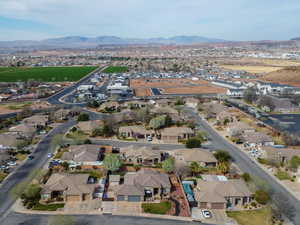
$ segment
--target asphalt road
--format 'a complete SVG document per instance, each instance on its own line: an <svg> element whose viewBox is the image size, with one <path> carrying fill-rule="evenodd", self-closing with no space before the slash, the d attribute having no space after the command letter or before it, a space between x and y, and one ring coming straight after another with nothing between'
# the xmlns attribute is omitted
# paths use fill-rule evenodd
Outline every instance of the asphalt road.
<svg viewBox="0 0 300 225"><path fill-rule="evenodd" d="M194 222L188 222L173 220L158 219L152 218L134 217L128 216L94 215L84 215L82 216L69 216L71 221L72 220L77 222L73 225L202 225L209 225L204 223ZM5 221L2 222L1 225L47 225L49 221L53 220L53 216L43 215L30 215L15 213L10 213ZM59 225L61 224L54 224Z"/></svg>
<svg viewBox="0 0 300 225"><path fill-rule="evenodd" d="M10 194L11 189L21 182L25 181L32 171L36 169L42 168L45 164L47 160L47 154L51 152L51 148L50 147L52 138L56 135L65 133L69 128L75 124L75 121L70 121L59 126L54 129L48 133L42 141L41 140L32 154L35 158L32 160L28 160L20 166L1 184L0 189L0 225L2 220L6 216L9 211L15 200L12 194Z"/></svg>
<svg viewBox="0 0 300 225"><path fill-rule="evenodd" d="M93 71L79 81L73 85L64 89L61 91L53 95L46 99L49 103L56 105L59 105L64 104L60 102L59 99L64 96L78 88L79 86L83 84L88 80L89 80L92 75L105 69L107 67L102 67Z"/></svg>
<svg viewBox="0 0 300 225"><path fill-rule="evenodd" d="M287 210L283 212L286 212L291 215L286 215L296 224L300 224L300 201L296 198L272 177L252 161L252 159L235 146L230 143L218 134L215 130L211 128L209 124L200 117L196 112L190 109L186 112L193 116L197 123L208 135L208 137L211 141L211 148L215 150L223 150L228 152L232 157L234 161L243 172L247 172L252 176L258 177L267 184L270 189L273 198L277 206L282 210Z"/></svg>

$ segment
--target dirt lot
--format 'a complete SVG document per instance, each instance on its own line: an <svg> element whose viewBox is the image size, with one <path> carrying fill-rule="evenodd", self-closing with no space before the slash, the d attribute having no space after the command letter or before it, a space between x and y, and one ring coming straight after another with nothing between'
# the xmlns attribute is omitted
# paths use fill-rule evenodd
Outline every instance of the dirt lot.
<svg viewBox="0 0 300 225"><path fill-rule="evenodd" d="M221 67L226 69L235 70L241 70L246 71L250 73L267 73L276 71L282 69L282 67L266 66L251 66L233 65L222 65Z"/></svg>
<svg viewBox="0 0 300 225"><path fill-rule="evenodd" d="M152 93L150 88L134 88L135 95L139 97L146 96L152 96Z"/></svg>
<svg viewBox="0 0 300 225"><path fill-rule="evenodd" d="M159 88L162 90L162 94L200 94L221 93L225 93L226 89L215 86L210 84L210 82L203 80L196 80L196 81L189 79L158 79L146 80L138 79L134 79L130 81L130 87L134 89L136 96L149 96L153 95L150 88Z"/></svg>
<svg viewBox="0 0 300 225"><path fill-rule="evenodd" d="M30 107L32 110L43 109L51 107L52 106L48 103L44 101L38 102L40 101L35 101L37 102L21 102L2 104L0 106L0 115L2 114L6 114L10 113L19 112L26 107Z"/></svg>

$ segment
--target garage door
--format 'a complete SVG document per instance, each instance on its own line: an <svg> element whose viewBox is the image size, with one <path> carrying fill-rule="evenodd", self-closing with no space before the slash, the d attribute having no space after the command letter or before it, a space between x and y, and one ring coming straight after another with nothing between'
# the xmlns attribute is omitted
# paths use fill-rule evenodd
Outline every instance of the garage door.
<svg viewBox="0 0 300 225"><path fill-rule="evenodd" d="M140 196L128 196L128 201L131 202L140 202Z"/></svg>
<svg viewBox="0 0 300 225"><path fill-rule="evenodd" d="M118 195L117 197L117 201L124 201L125 200L125 196L121 195Z"/></svg>
<svg viewBox="0 0 300 225"><path fill-rule="evenodd" d="M199 207L203 209L203 208L206 209L207 207L207 203L205 202L201 202L199 205Z"/></svg>
<svg viewBox="0 0 300 225"><path fill-rule="evenodd" d="M225 208L224 203L211 203L211 208L214 209L224 209Z"/></svg>

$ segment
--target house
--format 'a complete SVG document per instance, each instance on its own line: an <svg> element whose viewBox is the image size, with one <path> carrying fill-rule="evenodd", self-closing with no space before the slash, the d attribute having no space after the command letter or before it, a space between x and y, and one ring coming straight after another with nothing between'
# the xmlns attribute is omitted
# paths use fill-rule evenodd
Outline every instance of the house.
<svg viewBox="0 0 300 225"><path fill-rule="evenodd" d="M16 133L7 132L5 133L0 134L0 145L7 148L15 148L21 143L24 141L24 137L23 137Z"/></svg>
<svg viewBox="0 0 300 225"><path fill-rule="evenodd" d="M24 139L29 139L33 137L34 133L36 132L36 128L32 126L25 124L22 123L18 125L13 127L9 128L9 132L18 134L20 136L26 138Z"/></svg>
<svg viewBox="0 0 300 225"><path fill-rule="evenodd" d="M119 201L138 202L160 200L169 198L169 196L171 189L171 185L168 174L162 173L155 170L147 169L142 169L137 172L132 172L125 174L124 179L124 184L119 185L114 191L115 200Z"/></svg>
<svg viewBox="0 0 300 225"><path fill-rule="evenodd" d="M78 125L77 123L76 128L80 130L86 134L87 134L91 135L94 129L101 127L105 124L104 123L102 120L94 120L92 121L86 121L78 122Z"/></svg>
<svg viewBox="0 0 300 225"><path fill-rule="evenodd" d="M228 120L228 122L233 122L237 119L236 118L233 114L228 111L223 111L219 113L218 113L216 117L217 120L221 122L225 122L223 121Z"/></svg>
<svg viewBox="0 0 300 225"><path fill-rule="evenodd" d="M159 107L161 108L155 107L150 109L150 112L155 114L164 115L169 115L172 119L174 121L180 121L181 119L179 115L179 112L175 109L169 106L164 106L166 107Z"/></svg>
<svg viewBox="0 0 300 225"><path fill-rule="evenodd" d="M49 119L47 115L36 115L29 117L22 120L22 123L29 126L32 126L38 129L43 128L46 126L47 126Z"/></svg>
<svg viewBox="0 0 300 225"><path fill-rule="evenodd" d="M109 175L109 185L110 187L119 185L120 183L120 175Z"/></svg>
<svg viewBox="0 0 300 225"><path fill-rule="evenodd" d="M155 101L155 107L158 107L159 108L168 106L174 102L174 100L168 99L159 99Z"/></svg>
<svg viewBox="0 0 300 225"><path fill-rule="evenodd" d="M101 165L101 161L102 161L104 157L104 153L105 152L101 151L101 146L97 145L88 144L84 145L74 145L70 146L67 152L64 152L61 158L62 160L70 162L71 164L74 163L77 165L87 165L96 166Z"/></svg>
<svg viewBox="0 0 300 225"><path fill-rule="evenodd" d="M227 128L227 132L228 132L230 137L234 137L239 136L245 133L254 133L255 131L256 130L252 127L243 122L239 122L233 121L235 122L230 123Z"/></svg>
<svg viewBox="0 0 300 225"><path fill-rule="evenodd" d="M147 106L148 105L150 104L148 102L140 101L129 101L125 103L124 102L124 106L131 108L143 108Z"/></svg>
<svg viewBox="0 0 300 225"><path fill-rule="evenodd" d="M287 98L281 98L273 96L268 96L271 100L271 101L274 106L274 111L277 112L281 112L283 113L288 112L295 111L299 109L296 105L291 102L291 99ZM265 110L268 111L270 111L270 109ZM267 108L266 105L265 108Z"/></svg>
<svg viewBox="0 0 300 225"><path fill-rule="evenodd" d="M126 162L136 164L150 165L154 165L161 162L162 156L161 152L160 152L149 147L143 146L145 147L127 146L129 147L121 148L120 147L120 152L121 158L125 160Z"/></svg>
<svg viewBox="0 0 300 225"><path fill-rule="evenodd" d="M227 95L228 96L236 98L241 98L245 95L244 94L245 89L235 88L231 88L229 89L228 89L226 93Z"/></svg>
<svg viewBox="0 0 300 225"><path fill-rule="evenodd" d="M300 157L300 150L298 149L279 148L275 148L270 146L262 146L261 149L264 153L265 157L270 160L274 160L280 163L284 163L283 164L287 163L291 160L293 156L297 156Z"/></svg>
<svg viewBox="0 0 300 225"><path fill-rule="evenodd" d="M112 111L116 111L120 110L121 105L118 102L114 101L108 101L110 102L106 102L102 104L101 105L99 109L102 110Z"/></svg>
<svg viewBox="0 0 300 225"><path fill-rule="evenodd" d="M185 140L186 140L194 136L196 136L195 135L194 131L190 128L185 126L181 127L170 127L162 129L160 133L161 135L161 140L165 141L163 142L176 143L180 141Z"/></svg>
<svg viewBox="0 0 300 225"><path fill-rule="evenodd" d="M273 95L280 95L286 88L290 88L292 86L287 85L274 83L259 81L258 80L256 86L259 91L262 95L272 94Z"/></svg>
<svg viewBox="0 0 300 225"><path fill-rule="evenodd" d="M206 113L208 118L217 117L215 116L222 112L225 111L227 111L227 107L222 104L219 103L215 101L207 103L206 103L202 105L203 108Z"/></svg>
<svg viewBox="0 0 300 225"><path fill-rule="evenodd" d="M56 120L67 120L71 113L71 110L65 109L60 109L56 111L53 114L53 119Z"/></svg>
<svg viewBox="0 0 300 225"><path fill-rule="evenodd" d="M274 142L271 136L267 135L263 133L257 132L253 132L251 133L245 133L241 136L241 140L243 141L245 146L253 147L260 146L269 146L274 145Z"/></svg>
<svg viewBox="0 0 300 225"><path fill-rule="evenodd" d="M252 194L248 188L244 181L240 180L216 181L217 180L211 181L205 181L198 179L197 182L197 186L194 190L194 194L195 198L198 203L198 208L211 209L222 209L235 208L239 208L246 204L250 203L252 200Z"/></svg>
<svg viewBox="0 0 300 225"><path fill-rule="evenodd" d="M126 138L133 138L144 139L146 140L148 136L154 136L155 132L152 130L147 130L144 126L138 125L140 126L123 126L119 128L119 136Z"/></svg>
<svg viewBox="0 0 300 225"><path fill-rule="evenodd" d="M46 183L42 188L41 195L41 201L44 202L54 201L57 202L81 202L91 200L93 199L93 195L95 188L95 184L89 184L89 174L72 174L60 173L52 174Z"/></svg>
<svg viewBox="0 0 300 225"><path fill-rule="evenodd" d="M187 107L196 108L197 108L200 101L198 100L200 99L192 98L186 98L185 100L185 104Z"/></svg>
<svg viewBox="0 0 300 225"><path fill-rule="evenodd" d="M205 167L216 167L218 162L212 153L206 150L202 149L178 149L180 150L175 150L169 151L169 154L174 157L176 163L184 164L188 165L193 162L197 162L200 166Z"/></svg>

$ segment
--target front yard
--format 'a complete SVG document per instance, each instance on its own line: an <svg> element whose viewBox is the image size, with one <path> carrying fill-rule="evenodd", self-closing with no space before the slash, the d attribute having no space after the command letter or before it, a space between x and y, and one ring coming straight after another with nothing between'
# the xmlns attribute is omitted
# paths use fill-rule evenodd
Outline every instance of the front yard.
<svg viewBox="0 0 300 225"><path fill-rule="evenodd" d="M59 209L64 208L64 203L56 204L50 204L46 205L38 203L37 204L33 206L32 210L47 211L57 211Z"/></svg>
<svg viewBox="0 0 300 225"><path fill-rule="evenodd" d="M160 203L143 203L142 206L144 212L146 213L157 214L161 214L163 215L167 213L171 208L171 202L167 201L164 201Z"/></svg>
<svg viewBox="0 0 300 225"><path fill-rule="evenodd" d="M243 225L271 225L272 223L272 217L271 210L268 208L263 208L265 209L255 210L241 211L229 212L228 210L227 215L227 216L232 218L236 220L238 224Z"/></svg>

